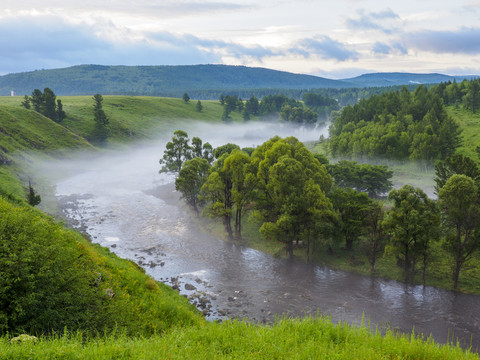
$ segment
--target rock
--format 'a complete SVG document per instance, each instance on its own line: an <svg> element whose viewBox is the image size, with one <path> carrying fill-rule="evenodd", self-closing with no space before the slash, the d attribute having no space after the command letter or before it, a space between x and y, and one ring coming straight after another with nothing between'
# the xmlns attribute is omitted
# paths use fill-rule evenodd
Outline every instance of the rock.
<svg viewBox="0 0 480 360"><path fill-rule="evenodd" d="M115 292L112 290L114 289L109 288L105 289L105 291L106 296L109 296L107 297L113 298L115 296Z"/></svg>
<svg viewBox="0 0 480 360"><path fill-rule="evenodd" d="M196 290L196 287L191 284L187 283L186 285L185 283L185 289L191 291Z"/></svg>

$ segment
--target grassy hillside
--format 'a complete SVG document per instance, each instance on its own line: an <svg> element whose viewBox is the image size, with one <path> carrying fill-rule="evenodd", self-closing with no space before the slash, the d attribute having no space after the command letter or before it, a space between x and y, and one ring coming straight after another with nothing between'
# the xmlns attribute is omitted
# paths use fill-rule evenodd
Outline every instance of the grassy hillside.
<svg viewBox="0 0 480 360"><path fill-rule="evenodd" d="M33 334L47 334L53 331L62 332L65 327L73 331L81 330L89 335L116 330L132 335L150 335L163 332L172 327L198 324L202 322L200 315L186 299L178 296L170 287L155 282L139 267L133 262L119 258L107 249L91 243L77 233L67 229L39 211L30 207L10 203L0 197L0 334L26 332Z"/></svg>

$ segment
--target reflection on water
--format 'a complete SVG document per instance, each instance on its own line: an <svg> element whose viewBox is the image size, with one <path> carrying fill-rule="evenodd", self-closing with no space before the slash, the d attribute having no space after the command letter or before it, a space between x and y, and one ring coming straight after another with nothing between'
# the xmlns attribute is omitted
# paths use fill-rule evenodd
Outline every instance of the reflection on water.
<svg viewBox="0 0 480 360"><path fill-rule="evenodd" d="M276 315L300 316L319 313L331 316L333 321L345 320L351 323L361 323L363 315L375 325L387 325L402 331L411 331L414 327L416 333L432 334L437 342L448 342L454 333L464 346L468 346L472 338L474 349L480 345L480 325L479 321L480 297L455 293L428 287L406 285L393 281L361 276L318 266L277 258L239 245L222 241L201 232L178 201L178 194L174 192L172 176L158 174L158 161L164 147L158 146L124 153L116 157L78 162L70 175L56 182L58 197L64 200L65 214L90 235L93 241L109 248L120 256L136 261L155 279L169 284L188 296L209 318L242 317L261 322L273 321ZM63 167L61 162L54 167Z"/></svg>

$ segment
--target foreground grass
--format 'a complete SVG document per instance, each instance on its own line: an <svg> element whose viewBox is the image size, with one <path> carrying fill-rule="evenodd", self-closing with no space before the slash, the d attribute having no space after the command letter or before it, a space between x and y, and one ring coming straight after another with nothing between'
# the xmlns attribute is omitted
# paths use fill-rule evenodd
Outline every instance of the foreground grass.
<svg viewBox="0 0 480 360"><path fill-rule="evenodd" d="M10 343L8 337L0 338L0 359L168 359L331 359L479 359L478 354L463 350L458 346L435 344L432 339L423 340L414 334L400 335L388 330L383 336L378 330L373 332L366 326L350 326L343 323L333 324L327 317L298 319L281 319L271 326L253 325L245 322L231 321L220 323L208 323L204 325L172 330L162 336L143 338L111 335L97 338L85 338L80 334L41 338L36 342Z"/></svg>

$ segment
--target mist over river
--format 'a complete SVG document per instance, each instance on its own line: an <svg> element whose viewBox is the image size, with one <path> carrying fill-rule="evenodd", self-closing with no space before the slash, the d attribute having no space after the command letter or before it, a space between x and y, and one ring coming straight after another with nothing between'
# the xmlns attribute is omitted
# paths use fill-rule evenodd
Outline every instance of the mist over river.
<svg viewBox="0 0 480 360"><path fill-rule="evenodd" d="M137 262L155 279L173 286L192 300L209 319L242 317L259 322L272 322L276 315L302 316L317 313L331 316L334 322L344 320L350 323L360 323L363 316L374 325L387 325L401 331L431 334L437 342L444 343L458 337L463 346L473 345L474 349L480 347L480 296L460 294L428 287L406 285L398 282L357 275L296 261L275 258L267 254L213 237L200 231L173 188L174 176L157 172L166 141L173 134L166 134L161 141L96 157L87 156L41 165L42 174L48 174L56 188L56 195L69 222L87 233L93 241L107 247L120 256ZM292 135L302 140L317 140L321 134L326 135L326 129L300 131L263 124L250 124L246 126L208 126L185 128L191 138L197 136L215 146L231 142L244 146L256 146L276 134L282 137Z"/></svg>

